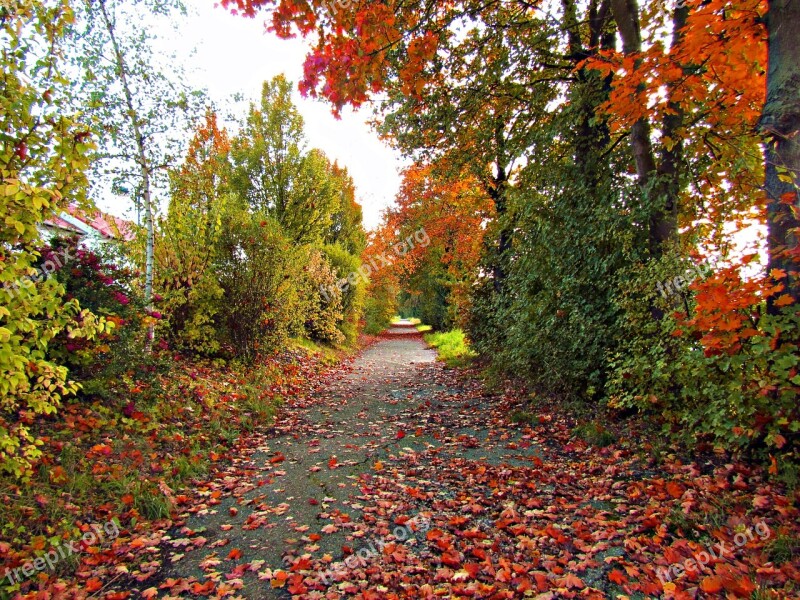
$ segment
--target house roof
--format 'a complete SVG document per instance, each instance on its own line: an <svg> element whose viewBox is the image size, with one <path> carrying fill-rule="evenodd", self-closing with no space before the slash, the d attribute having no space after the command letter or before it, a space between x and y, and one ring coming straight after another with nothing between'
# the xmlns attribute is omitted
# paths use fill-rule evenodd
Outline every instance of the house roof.
<svg viewBox="0 0 800 600"><path fill-rule="evenodd" d="M45 226L62 229L84 235L95 233L106 239L121 239L129 242L134 236L134 224L128 221L96 210L92 213L88 213L72 203L66 210L44 222Z"/></svg>

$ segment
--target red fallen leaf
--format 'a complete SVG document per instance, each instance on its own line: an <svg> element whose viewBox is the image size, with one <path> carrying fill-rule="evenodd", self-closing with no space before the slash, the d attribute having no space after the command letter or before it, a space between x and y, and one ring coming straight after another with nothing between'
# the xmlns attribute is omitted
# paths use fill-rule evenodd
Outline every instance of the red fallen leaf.
<svg viewBox="0 0 800 600"><path fill-rule="evenodd" d="M192 586L191 590L193 594L206 596L211 595L214 591L216 587L216 583L212 580L208 580L203 584L198 583L200 582L195 582Z"/></svg>
<svg viewBox="0 0 800 600"><path fill-rule="evenodd" d="M100 579L96 578L91 578L87 580L85 587L87 591L92 592L99 590L103 587Z"/></svg>
<svg viewBox="0 0 800 600"><path fill-rule="evenodd" d="M328 468L331 469L335 469L338 465L338 461L336 457L331 457L328 462Z"/></svg>
<svg viewBox="0 0 800 600"><path fill-rule="evenodd" d="M281 588L285 585L288 578L288 573L282 570L274 572L272 578L270 582L272 588Z"/></svg>
<svg viewBox="0 0 800 600"><path fill-rule="evenodd" d="M536 456L533 456L532 459L536 467L541 467L543 466L543 462L540 457Z"/></svg>
<svg viewBox="0 0 800 600"><path fill-rule="evenodd" d="M550 589L551 585L549 580L546 574L540 571L532 573L536 582L537 590L540 592L545 592Z"/></svg>
<svg viewBox="0 0 800 600"><path fill-rule="evenodd" d="M294 595L304 594L308 589L303 582L303 576L299 574L292 576L290 585L287 589L287 591Z"/></svg>
<svg viewBox="0 0 800 600"><path fill-rule="evenodd" d="M313 498L310 498L308 501L309 504L313 506L315 506L319 504L319 503L320 502Z"/></svg>
<svg viewBox="0 0 800 600"><path fill-rule="evenodd" d="M623 585L628 582L627 577L620 571L614 568L608 575L608 579L613 583L619 585Z"/></svg>
<svg viewBox="0 0 800 600"><path fill-rule="evenodd" d="M769 508L771 504L770 498L767 496L759 495L755 495L753 499L752 503L755 508Z"/></svg>
<svg viewBox="0 0 800 600"><path fill-rule="evenodd" d="M141 592L141 596L146 599L152 598L158 595L158 589L155 587L151 587Z"/></svg>
<svg viewBox="0 0 800 600"><path fill-rule="evenodd" d="M241 558L242 554L241 550L237 548L234 548L228 553L227 558L231 560L235 560Z"/></svg>
<svg viewBox="0 0 800 600"><path fill-rule="evenodd" d="M485 550L482 548L473 548L471 551L472 555L479 559L484 560L487 558L487 554Z"/></svg>
<svg viewBox="0 0 800 600"><path fill-rule="evenodd" d="M238 513L238 508L234 507L230 507L229 510L229 514L232 516L236 516Z"/></svg>
<svg viewBox="0 0 800 600"><path fill-rule="evenodd" d="M415 432L415 436L418 437L422 436L423 434L424 433L422 428L417 428Z"/></svg>
<svg viewBox="0 0 800 600"><path fill-rule="evenodd" d="M404 431L403 430L399 430L396 435L396 439L403 439L405 436L406 435Z"/></svg>
<svg viewBox="0 0 800 600"><path fill-rule="evenodd" d="M720 592L723 588L722 581L719 577L715 576L707 576L701 581L700 586L701 590L707 593L716 593Z"/></svg>
<svg viewBox="0 0 800 600"><path fill-rule="evenodd" d="M583 589L585 587L585 583L578 577L574 575L568 573L563 579L562 581L565 586L569 588Z"/></svg>
<svg viewBox="0 0 800 600"><path fill-rule="evenodd" d="M669 495L674 498L679 498L683 495L684 491L683 487L675 481L671 481L666 484L666 489Z"/></svg>
<svg viewBox="0 0 800 600"><path fill-rule="evenodd" d="M272 458L271 458L269 462L273 464L277 464L282 462L286 460L286 459L282 452L279 452L277 455Z"/></svg>
<svg viewBox="0 0 800 600"><path fill-rule="evenodd" d="M460 566L461 562L461 558L456 550L451 548L442 554L441 558L441 562L446 565L451 567L455 567Z"/></svg>
<svg viewBox="0 0 800 600"><path fill-rule="evenodd" d="M470 562L463 565L464 570L469 574L471 578L476 579L481 570L481 566L478 563Z"/></svg>
<svg viewBox="0 0 800 600"><path fill-rule="evenodd" d="M107 456L111 454L112 449L109 445L105 444L98 444L92 447L91 452L102 454Z"/></svg>
<svg viewBox="0 0 800 600"><path fill-rule="evenodd" d="M313 533L308 536L311 541L314 542L318 541L322 539L322 536L318 534L314 533Z"/></svg>
<svg viewBox="0 0 800 600"><path fill-rule="evenodd" d="M295 572L297 571L310 570L311 566L311 562L309 558L301 557L294 562L290 568L290 571Z"/></svg>

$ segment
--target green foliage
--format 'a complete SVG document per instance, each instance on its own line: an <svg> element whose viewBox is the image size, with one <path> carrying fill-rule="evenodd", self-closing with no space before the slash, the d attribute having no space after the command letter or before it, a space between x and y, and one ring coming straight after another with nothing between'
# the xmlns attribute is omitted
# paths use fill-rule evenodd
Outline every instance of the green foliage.
<svg viewBox="0 0 800 600"><path fill-rule="evenodd" d="M264 83L259 106L252 105L240 132L232 141L231 155L233 166L231 177L231 188L240 200L246 202L253 210L269 216L279 223L288 237L297 244L315 243L323 240L331 225L331 214L340 206L342 191L327 159L320 150L312 150L306 153L302 118L291 100L291 84L282 75Z"/></svg>
<svg viewBox="0 0 800 600"><path fill-rule="evenodd" d="M383 284L378 286L372 286L365 302L364 315L365 323L364 330L367 334L376 335L381 333L388 328L391 323L393 318L397 311L397 290L390 284Z"/></svg>
<svg viewBox="0 0 800 600"><path fill-rule="evenodd" d="M605 447L611 445L616 441L616 436L600 424L595 421L591 421L577 426L573 431L573 435L583 440L589 444L600 447Z"/></svg>
<svg viewBox="0 0 800 600"><path fill-rule="evenodd" d="M30 477L32 464L40 455L39 442L28 428L35 414L54 414L62 396L76 392L78 386L67 379L67 368L51 361L48 355L48 345L62 332L73 338L92 337L108 327L74 300L64 301L61 283L35 267L40 259L37 247L41 244L38 227L44 220L72 200L80 199L85 183L87 137L64 110L66 80L60 72L63 33L73 16L65 5L50 6L28 1L16 1L12 8L0 7L0 36L3 46L1 57L3 74L0 92L0 195L3 199L0 214L3 226L0 230L0 304L0 470L21 477Z"/></svg>
<svg viewBox="0 0 800 600"><path fill-rule="evenodd" d="M168 316L166 332L177 347L208 355L218 352L220 348L216 319L223 299L223 291L219 283L215 266L221 234L222 221L229 200L227 188L228 172L227 153L229 146L226 133L217 127L216 115L209 111L206 115L205 123L197 129L182 167L171 172L171 197L167 214L159 223L157 241L155 249L156 271L155 289L164 297L161 305Z"/></svg>
<svg viewBox="0 0 800 600"><path fill-rule="evenodd" d="M324 342L336 345L345 341L345 336L339 327L344 318L342 306L342 295L336 284L338 280L337 272L328 261L323 253L311 248L303 259L304 265L301 271L302 275L298 284L298 295L301 300L300 305L300 313L304 315L304 331L312 340ZM320 290L328 290L324 295Z"/></svg>
<svg viewBox="0 0 800 600"><path fill-rule="evenodd" d="M234 355L253 360L259 352L268 353L285 344L288 337L303 327L304 315L299 310L298 290L292 280L302 266L300 253L284 235L278 223L267 215L250 212L247 208L231 205L225 215L216 266L220 285L224 293L224 301L220 308L220 336L227 350Z"/></svg>
<svg viewBox="0 0 800 600"><path fill-rule="evenodd" d="M607 374L605 364L606 356L619 342L618 311L613 298L617 271L632 261L635 224L628 216L606 210L616 191L598 189L591 195L579 185L561 184L559 192L552 198L536 193L524 183L514 195L516 233L512 248L514 259L506 268L507 276L498 290L494 279L484 279L475 290L468 332L478 352L490 357L502 369L514 373L540 392L595 401L602 392ZM568 182L575 177L566 166L561 172ZM532 170L527 176L545 177ZM547 177L559 177L554 169Z"/></svg>
<svg viewBox="0 0 800 600"><path fill-rule="evenodd" d="M455 329L447 332L425 334L424 339L429 345L437 349L438 357L449 365L454 366L462 364L476 355L471 349L463 331L459 329Z"/></svg>
<svg viewBox="0 0 800 600"><path fill-rule="evenodd" d="M687 443L693 443L700 433L730 449L762 446L773 452L797 439L800 428L796 398L800 379L797 375L800 318L795 307L789 306L777 315L769 314L759 295L737 307L723 308L729 331L736 341L729 348L714 350L713 339L721 330L706 326L694 289L663 297L655 285L691 271L690 262L668 253L661 259L636 268L623 279L618 300L625 316L621 323L625 341L609 359L613 372L607 385L610 406L654 412L663 419L668 434L682 436ZM745 328L739 331L734 320L738 313ZM653 311L665 314L661 320L653 319ZM687 315L699 315L692 322L686 322ZM745 289L749 284L738 282L735 287ZM717 296L716 302L726 302L725 296ZM725 273L715 276L724 279Z"/></svg>
<svg viewBox="0 0 800 600"><path fill-rule="evenodd" d="M360 259L338 243L323 245L322 250L335 272L336 278L333 286L325 287L326 295L334 296L337 292L341 294L342 316L337 324L347 343L351 344L355 342L359 326L364 313L366 289L366 282L359 276L353 285L349 283L340 290L338 285L340 281L347 279L353 273L358 273L362 266Z"/></svg>

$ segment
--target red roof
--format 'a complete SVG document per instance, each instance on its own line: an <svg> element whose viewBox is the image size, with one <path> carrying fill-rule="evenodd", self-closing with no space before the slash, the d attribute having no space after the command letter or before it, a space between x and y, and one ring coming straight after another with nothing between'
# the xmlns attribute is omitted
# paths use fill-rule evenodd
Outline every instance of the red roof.
<svg viewBox="0 0 800 600"><path fill-rule="evenodd" d="M123 219L109 215L98 210L90 215L87 214L75 205L70 205L67 210L70 215L86 224L93 229L99 232L103 237L115 239L121 238L128 242L134 238L134 228L132 223Z"/></svg>
<svg viewBox="0 0 800 600"><path fill-rule="evenodd" d="M44 224L49 227L53 227L58 228L75 233L81 233L81 231L71 223L67 222L59 216L57 216L50 219L46 220Z"/></svg>

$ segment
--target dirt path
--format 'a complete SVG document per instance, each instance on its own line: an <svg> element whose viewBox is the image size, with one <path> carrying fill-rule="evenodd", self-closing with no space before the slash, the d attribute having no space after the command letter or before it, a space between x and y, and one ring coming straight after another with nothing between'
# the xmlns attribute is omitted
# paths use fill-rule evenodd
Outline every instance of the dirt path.
<svg viewBox="0 0 800 600"><path fill-rule="evenodd" d="M277 570L288 569L299 556L310 555L309 559L342 561L349 546L354 552L376 518L384 520L388 531L390 521L421 516L430 507L424 502L405 502L398 512L392 498L402 493L411 483L389 466L396 460L416 462L425 453L495 458L497 453L477 450L489 432L459 426L458 419L444 418L444 403L456 402L469 413L462 390L439 382L442 369L413 326L401 322L306 399L291 402L271 430L249 449L249 455L236 460L218 481L218 489L209 491L209 502L190 508L183 528L174 530L166 543L164 581L201 583L209 578L226 582L221 573L233 570L237 593L249 598L286 598L286 585L275 588L267 577ZM388 498L364 497L364 485L390 486L380 494ZM246 570L237 571L235 565L248 565Z"/></svg>

